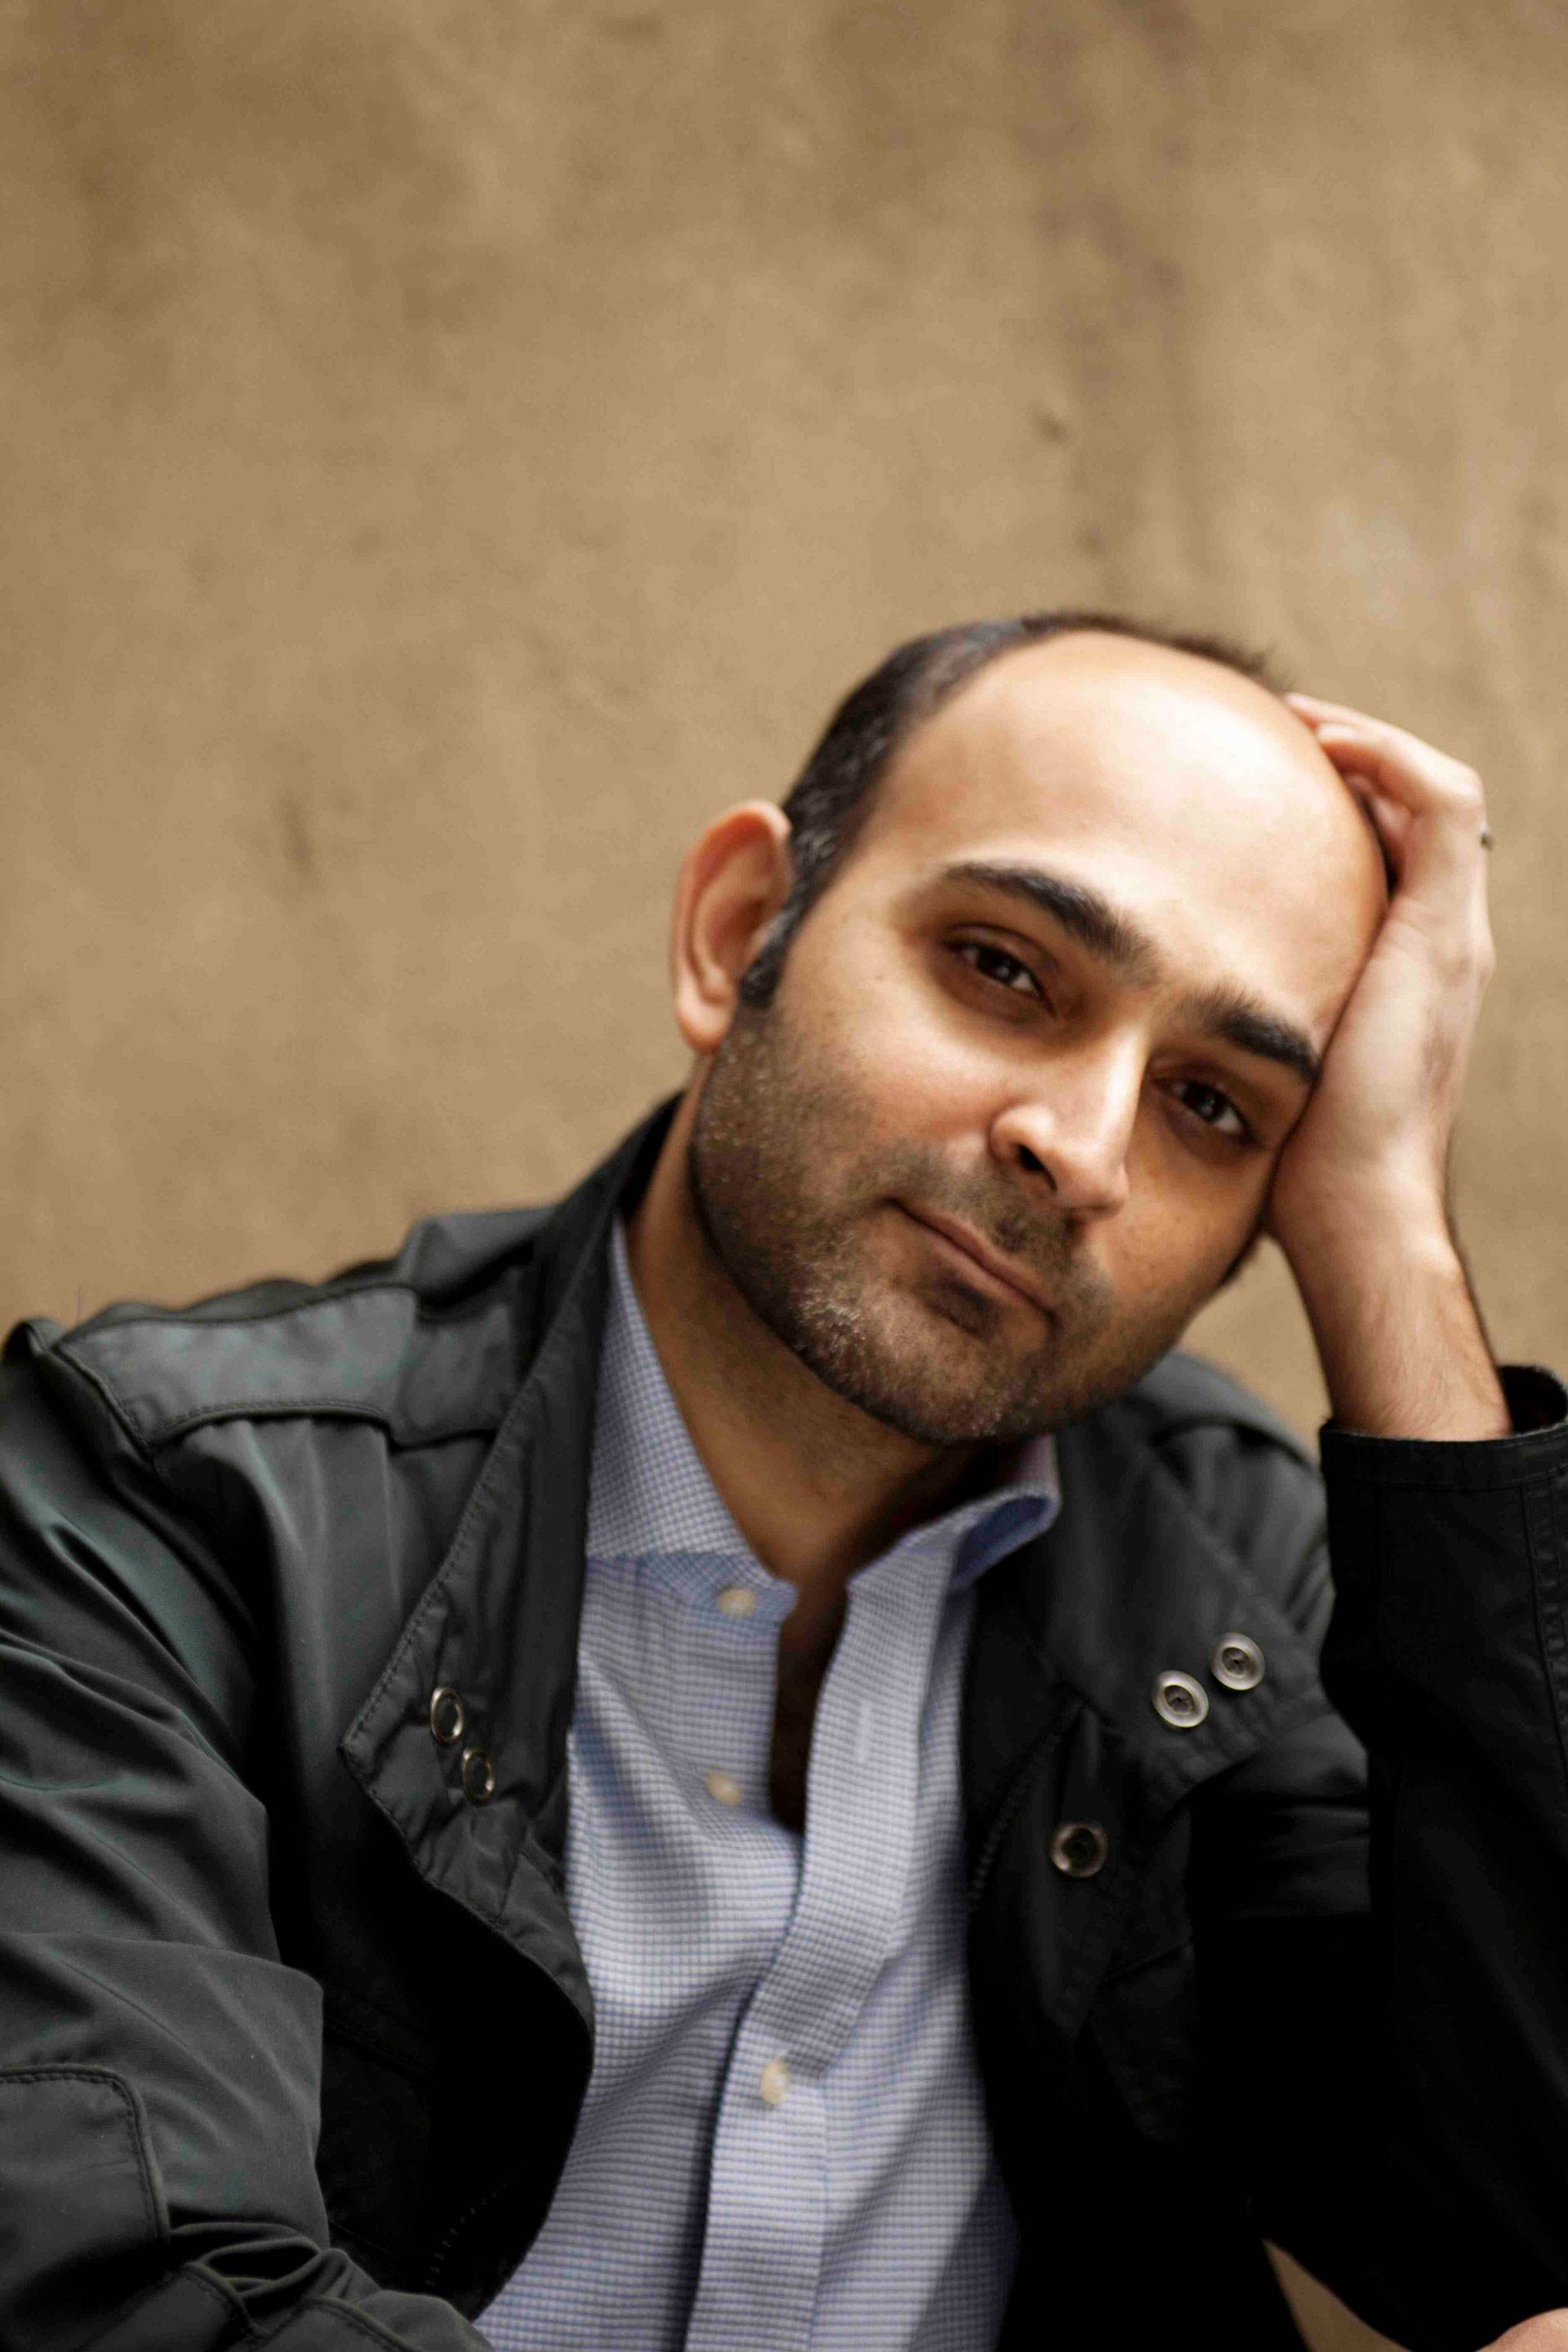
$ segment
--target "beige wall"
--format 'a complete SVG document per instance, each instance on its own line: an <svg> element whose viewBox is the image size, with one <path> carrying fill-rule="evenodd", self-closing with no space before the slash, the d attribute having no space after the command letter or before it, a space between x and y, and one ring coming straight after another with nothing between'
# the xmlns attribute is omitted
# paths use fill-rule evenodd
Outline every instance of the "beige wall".
<svg viewBox="0 0 1568 2352"><path fill-rule="evenodd" d="M1502 1351L1568 1360L1568 1258L1558 1170L1568 1131L1563 1013L1563 306L1568 16L1562 0L5 0L0 6L0 368L9 460L0 550L2 1311L74 1315L126 1291L170 1298L266 1270L313 1271L389 1244L425 1209L537 1195L565 1181L683 1067L663 1000L665 904L682 845L727 799L781 791L836 694L899 635L956 615L1085 599L1236 628L1275 644L1304 684L1389 711L1485 767L1499 838L1493 886L1500 949L1460 1158L1463 1228ZM1283 1275L1261 1266L1198 1333L1309 1426L1321 1410L1310 1348Z"/></svg>

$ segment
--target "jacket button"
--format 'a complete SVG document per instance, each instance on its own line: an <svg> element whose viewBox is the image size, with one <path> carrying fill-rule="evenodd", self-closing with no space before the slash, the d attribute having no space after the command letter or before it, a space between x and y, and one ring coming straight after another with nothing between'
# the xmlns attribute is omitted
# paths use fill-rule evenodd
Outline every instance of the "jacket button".
<svg viewBox="0 0 1568 2352"><path fill-rule="evenodd" d="M1152 1704L1157 1714L1172 1727L1184 1730L1200 1726L1209 1711L1209 1701L1201 1685L1191 1676L1175 1671L1161 1674L1153 1686Z"/></svg>
<svg viewBox="0 0 1568 2352"><path fill-rule="evenodd" d="M433 1692L429 1704L429 1727L436 1741L443 1746L454 1744L461 1738L465 1724L465 1713L460 1696L449 1686L440 1686Z"/></svg>
<svg viewBox="0 0 1568 2352"><path fill-rule="evenodd" d="M1215 1679L1226 1688L1235 1691L1247 1691L1257 1687L1264 1678L1265 1662L1262 1651L1255 1642L1244 1634L1228 1632L1215 1648L1210 1664L1210 1670Z"/></svg>
<svg viewBox="0 0 1568 2352"><path fill-rule="evenodd" d="M1101 1869L1107 1857L1108 1841L1102 1826L1097 1822L1065 1822L1057 1829L1049 1848L1051 1863L1058 1871L1071 1878L1086 1878L1094 1875Z"/></svg>
<svg viewBox="0 0 1568 2352"><path fill-rule="evenodd" d="M494 1765L487 1754L475 1745L464 1748L460 1761L460 1775L464 1794L471 1803L478 1805L488 1802L494 1794L497 1783Z"/></svg>

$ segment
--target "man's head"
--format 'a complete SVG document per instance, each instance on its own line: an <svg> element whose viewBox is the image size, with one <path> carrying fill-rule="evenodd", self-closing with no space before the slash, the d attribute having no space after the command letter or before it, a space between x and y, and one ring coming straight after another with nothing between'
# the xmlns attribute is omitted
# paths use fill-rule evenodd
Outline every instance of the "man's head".
<svg viewBox="0 0 1568 2352"><path fill-rule="evenodd" d="M683 1116L693 1206L711 1257L752 1312L837 1394L929 1444L1009 1439L1072 1420L1129 1387L1245 1256L1256 1235L1271 1173L1384 905L1380 851L1342 780L1254 662L1208 640L1163 638L1099 616L1048 616L944 633L900 650L844 703L784 809L750 803L710 825L688 859L676 918L677 1013L700 1063ZM966 1246L1006 1269L1022 1291L982 1271Z"/></svg>

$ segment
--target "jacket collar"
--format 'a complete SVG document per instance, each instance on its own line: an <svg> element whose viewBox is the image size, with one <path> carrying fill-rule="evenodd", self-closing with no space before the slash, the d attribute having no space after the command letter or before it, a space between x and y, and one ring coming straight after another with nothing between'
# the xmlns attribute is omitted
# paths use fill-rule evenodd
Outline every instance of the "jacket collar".
<svg viewBox="0 0 1568 2352"><path fill-rule="evenodd" d="M402 1837L421 1875L503 1932L564 1990L585 2023L593 2012L584 1964L562 1900L566 1742L575 1693L590 1455L602 1331L608 1300L608 1234L615 1214L646 1186L677 1105L674 1097L661 1104L534 1232L520 1346L530 1366L495 1437L450 1547L411 1615L376 1686L340 1746L348 1766ZM437 1691L456 1692L463 1713L460 1737L443 1743L432 1732L432 1698ZM469 1790L482 1790L489 1766L494 1792L477 1803Z"/></svg>
<svg viewBox="0 0 1568 2352"><path fill-rule="evenodd" d="M971 1965L978 2011L1030 2036L1046 2028L1063 2044L1076 2034L1126 1931L1163 1824L1185 1794L1247 1757L1322 1704L1312 1648L1194 1507L1144 1434L1139 1410L1113 1406L1060 1437L1063 1507L1056 1526L986 1580L969 1657L961 1736L972 1918ZM1077 1881L1047 1864L1057 1831L1090 1821L1108 1841L1109 1861L1094 1875ZM1250 1692L1227 1689L1212 1673L1215 1648L1230 1633L1245 1633L1263 1652L1264 1677ZM1201 1721L1183 1727L1163 1719L1153 1703L1156 1687L1172 1671L1189 1676L1209 1703Z"/></svg>
<svg viewBox="0 0 1568 2352"><path fill-rule="evenodd" d="M1216 1529L1201 1517L1180 1482L1142 1435L1137 1412L1116 1404L1058 1435L1063 1505L1054 1527L986 1581L969 1664L972 1703L965 1710L965 1783L972 1839L980 1837L1022 1754L1060 1713L1065 1692L1114 1727L1154 1805L1167 1811L1192 1785L1248 1755L1279 1727L1280 1715L1314 1703L1318 1676L1310 1649ZM1213 1658L1223 1638L1245 1633L1263 1652L1264 1677L1250 1692L1227 1689L1213 1675ZM1173 1671L1192 1678L1209 1703L1200 1724L1173 1727L1154 1706L1156 1687Z"/></svg>

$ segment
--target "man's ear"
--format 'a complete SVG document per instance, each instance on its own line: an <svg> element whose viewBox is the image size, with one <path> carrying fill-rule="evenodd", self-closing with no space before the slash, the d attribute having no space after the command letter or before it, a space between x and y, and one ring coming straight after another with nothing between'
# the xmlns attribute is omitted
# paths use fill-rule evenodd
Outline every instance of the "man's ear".
<svg viewBox="0 0 1568 2352"><path fill-rule="evenodd" d="M671 972L676 1018L687 1045L698 1055L710 1055L717 1050L734 1018L742 977L769 925L786 901L794 875L790 825L781 808L769 802L747 802L724 813L701 834L683 862L676 894L671 929Z"/></svg>

